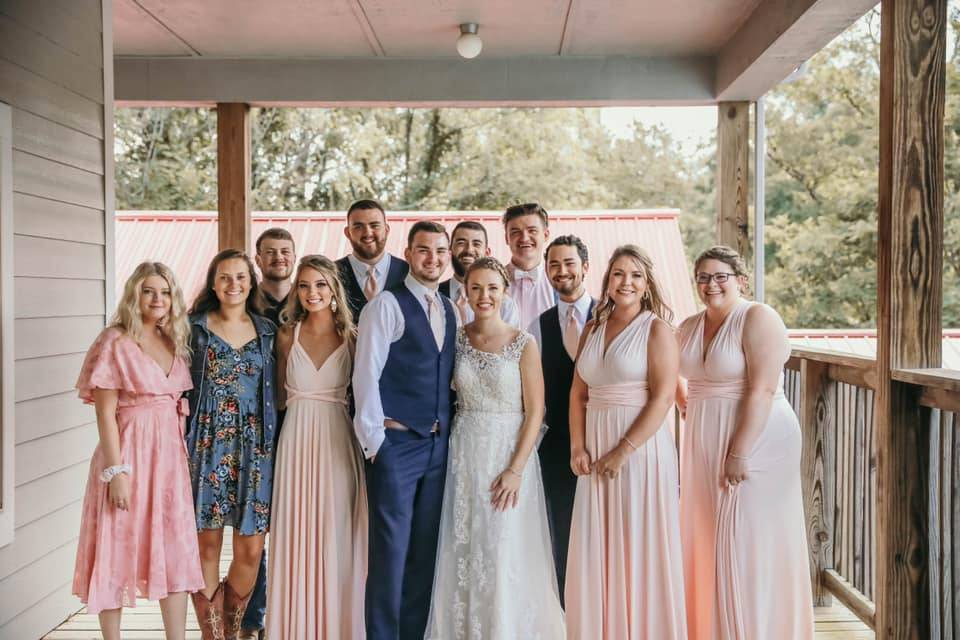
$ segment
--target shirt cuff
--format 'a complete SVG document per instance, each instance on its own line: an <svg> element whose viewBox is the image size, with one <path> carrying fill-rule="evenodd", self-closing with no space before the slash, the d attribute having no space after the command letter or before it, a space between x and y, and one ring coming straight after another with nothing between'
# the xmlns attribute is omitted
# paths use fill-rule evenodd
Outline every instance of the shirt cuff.
<svg viewBox="0 0 960 640"><path fill-rule="evenodd" d="M362 445L363 454L365 459L370 459L377 454L385 438L385 429L383 428L374 432Z"/></svg>

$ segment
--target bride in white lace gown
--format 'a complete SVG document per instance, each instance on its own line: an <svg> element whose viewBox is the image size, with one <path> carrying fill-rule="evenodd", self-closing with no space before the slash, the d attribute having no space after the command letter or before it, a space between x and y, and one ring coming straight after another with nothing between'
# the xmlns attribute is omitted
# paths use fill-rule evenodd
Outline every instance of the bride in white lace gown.
<svg viewBox="0 0 960 640"><path fill-rule="evenodd" d="M467 272L466 287L477 320L458 330L454 384L459 402L451 433L446 484L427 640L561 640L565 638L564 619L558 594L538 458L531 456L542 419L543 385L539 354L530 334L516 331L500 319L499 307L508 283L502 266L491 258L480 258Z"/></svg>

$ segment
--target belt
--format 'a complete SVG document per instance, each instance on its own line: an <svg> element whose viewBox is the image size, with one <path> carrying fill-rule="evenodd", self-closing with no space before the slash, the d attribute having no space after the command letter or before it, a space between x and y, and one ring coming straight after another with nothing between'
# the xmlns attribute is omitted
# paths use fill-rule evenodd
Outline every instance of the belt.
<svg viewBox="0 0 960 640"><path fill-rule="evenodd" d="M397 421L387 418L384 421L384 426L387 428L399 431L410 431L410 428ZM437 433L440 429L439 421L435 421L430 430L431 433Z"/></svg>
<svg viewBox="0 0 960 640"><path fill-rule="evenodd" d="M593 386L588 388L588 398L587 407L596 409L619 406L628 407L642 407L646 404L648 397L648 386L646 382L634 382L617 384Z"/></svg>

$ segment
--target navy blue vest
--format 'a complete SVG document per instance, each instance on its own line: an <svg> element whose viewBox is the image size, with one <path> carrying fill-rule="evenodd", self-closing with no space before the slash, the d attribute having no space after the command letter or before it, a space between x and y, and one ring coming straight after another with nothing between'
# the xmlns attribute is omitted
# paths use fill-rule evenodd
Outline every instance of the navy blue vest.
<svg viewBox="0 0 960 640"><path fill-rule="evenodd" d="M569 397L574 375L575 365L564 348L559 318L559 306L557 305L542 313L539 318L539 324L541 339L541 360L544 378L545 400L545 421L549 428L540 446L540 450L554 450L568 457L570 447L569 424ZM591 300L587 319L594 309L595 301Z"/></svg>
<svg viewBox="0 0 960 640"><path fill-rule="evenodd" d="M439 423L441 432L448 433L451 411L451 384L455 355L455 340L457 325L452 303L442 295L446 319L443 349L439 351L423 307L406 286L402 283L388 290L397 298L404 320L404 332L399 340L391 344L379 385L384 415L401 423L422 436L428 436L435 423Z"/></svg>
<svg viewBox="0 0 960 640"><path fill-rule="evenodd" d="M349 306L353 316L354 324L358 323L360 313L367 301L361 286L357 280L348 257L344 256L336 261L341 282L344 286ZM384 289L389 289L401 284L407 275L409 268L405 261L391 254L386 284Z"/></svg>

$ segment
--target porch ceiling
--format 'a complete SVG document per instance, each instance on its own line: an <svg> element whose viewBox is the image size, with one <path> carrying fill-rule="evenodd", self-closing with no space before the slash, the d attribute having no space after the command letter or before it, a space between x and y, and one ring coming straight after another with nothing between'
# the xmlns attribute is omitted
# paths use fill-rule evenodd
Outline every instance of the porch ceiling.
<svg viewBox="0 0 960 640"><path fill-rule="evenodd" d="M587 0L173 0L114 0L113 21L118 100L128 102L211 102L233 100L285 103L338 102L412 102L411 95L432 103L482 103L489 84L491 103L531 103L545 79L566 78L569 88L542 92L550 104L702 104L720 100L753 99L765 92L872 6L876 0ZM459 22L478 22L485 47L478 61L458 59L455 48ZM342 81L345 74L384 90L374 95L347 91L334 96L314 88L318 83ZM447 88L455 77L481 72L470 91ZM433 91L414 76L427 66ZM571 86L593 74L592 86L585 90ZM293 78L286 88L275 79ZM272 93L263 96L263 81Z"/></svg>

